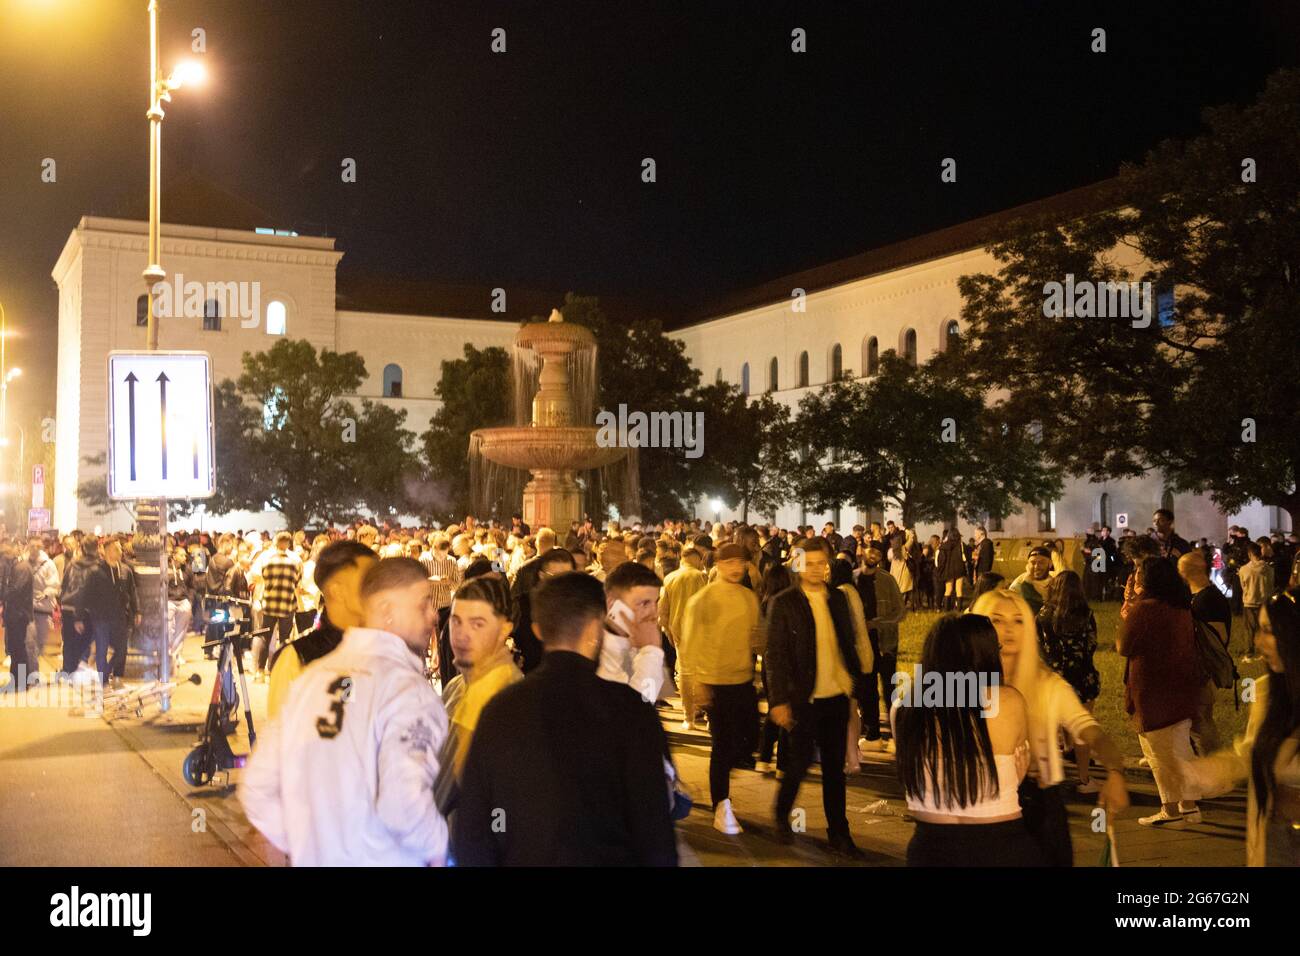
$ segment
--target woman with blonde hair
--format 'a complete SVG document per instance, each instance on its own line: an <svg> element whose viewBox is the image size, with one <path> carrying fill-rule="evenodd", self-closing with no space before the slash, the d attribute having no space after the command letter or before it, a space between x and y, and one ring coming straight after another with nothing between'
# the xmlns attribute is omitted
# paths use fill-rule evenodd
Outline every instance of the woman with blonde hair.
<svg viewBox="0 0 1300 956"><path fill-rule="evenodd" d="M1113 813L1129 807L1121 752L1082 703L1068 682L1041 662L1035 616L1024 598L1010 590L993 590L979 596L970 612L989 617L998 635L1004 679L1025 698L1033 760L1030 773L1020 787L1020 798L1025 820L1052 866L1072 866L1073 856L1062 786L1066 776L1056 738L1063 728L1075 745L1087 745L1107 768L1107 775L1098 797L1098 805Z"/></svg>

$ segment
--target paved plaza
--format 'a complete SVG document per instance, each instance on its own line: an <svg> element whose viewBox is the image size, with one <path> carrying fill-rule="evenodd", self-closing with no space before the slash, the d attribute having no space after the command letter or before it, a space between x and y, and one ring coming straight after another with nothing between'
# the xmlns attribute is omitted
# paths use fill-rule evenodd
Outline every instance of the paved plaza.
<svg viewBox="0 0 1300 956"><path fill-rule="evenodd" d="M196 789L183 780L181 768L206 713L216 663L202 659L198 636L190 636L186 648L189 662L181 676L199 673L201 684L181 684L166 715L150 704L139 718L131 711L88 716L64 707L2 707L0 716L0 865L106 865L279 866L286 860L252 828L242 813L231 780ZM771 813L778 783L773 775L743 770L732 771L732 801L745 834L729 837L714 830L708 800L709 737L706 731L680 732L681 711L675 707L660 711L682 778L696 799L696 809L677 826L683 866L805 866L850 865L829 855L816 767L801 789L797 806L805 808L808 831L789 847L774 839ZM1137 816L1152 812L1159 803L1149 774L1135 766L1128 771L1133 806L1116 821L1116 839L1122 865L1224 867L1244 865L1245 791L1202 803L1204 823L1181 831L1156 831L1139 826ZM847 803L851 829L870 866L902 866L913 826L904 809L891 755L869 755L860 774L850 777ZM1088 828L1093 800L1079 795L1069 802L1076 866L1096 866L1103 841ZM267 684L249 684L255 724L265 719ZM248 751L243 717L233 744L236 753ZM46 676L58 665L55 656L46 656L41 667Z"/></svg>

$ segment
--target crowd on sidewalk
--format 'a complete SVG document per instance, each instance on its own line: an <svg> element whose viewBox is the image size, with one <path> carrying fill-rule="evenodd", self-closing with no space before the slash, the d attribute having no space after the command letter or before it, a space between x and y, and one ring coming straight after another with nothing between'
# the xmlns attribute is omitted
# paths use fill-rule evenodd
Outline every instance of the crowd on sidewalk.
<svg viewBox="0 0 1300 956"><path fill-rule="evenodd" d="M1059 539L1031 548L1022 573L1008 581L994 570L994 544L982 527L967 542L952 528L924 543L892 521L850 531L674 520L626 529L583 520L562 531L467 518L445 529L354 525L338 530L171 536L165 577L170 653L179 654L186 632L204 629L210 607L239 601L255 619L247 668L268 686L268 721L241 781L240 794L250 821L296 864L675 864L675 825L698 799L679 781L659 711L680 695L684 730L707 730L710 744L708 803L718 832L746 839L729 791L736 770L776 774L772 818L754 826L787 843L806 838L797 795L817 763L830 852L847 860L862 859L846 818L846 782L870 752L892 754L916 830L907 855L912 865L1071 865L1063 748L1074 750L1074 788L1114 814L1129 806L1122 755L1091 713L1103 687L1094 665L1098 628L1089 603L1111 595L1123 598L1117 648L1127 661L1122 694L1163 804L1141 824L1174 830L1200 822L1198 801L1245 782L1250 795L1249 862L1295 866L1300 798L1300 630L1296 629L1296 538L1249 541L1238 528L1221 550L1191 544L1176 534L1172 514L1161 508L1146 535L1089 532L1078 568ZM39 679L37 661L53 633L63 640L59 679L120 680L140 610L130 537L73 534L0 543L0 597L13 691ZM1213 726L1214 692L1227 686L1251 709L1246 736L1222 750ZM899 628L908 614L936 610L913 675L898 672ZM1246 626L1244 661L1266 663L1268 677L1242 681L1228 650L1235 602ZM940 674L937 698L911 684Z"/></svg>

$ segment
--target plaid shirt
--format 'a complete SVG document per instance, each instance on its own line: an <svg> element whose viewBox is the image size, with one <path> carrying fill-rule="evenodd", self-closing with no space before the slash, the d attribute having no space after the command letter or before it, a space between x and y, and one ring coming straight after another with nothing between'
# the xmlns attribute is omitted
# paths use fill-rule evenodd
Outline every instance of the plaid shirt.
<svg viewBox="0 0 1300 956"><path fill-rule="evenodd" d="M274 617L285 617L293 614L297 609L297 589L302 575L302 566L294 555L277 553L271 555L263 565L261 573L264 582L262 602L264 615Z"/></svg>

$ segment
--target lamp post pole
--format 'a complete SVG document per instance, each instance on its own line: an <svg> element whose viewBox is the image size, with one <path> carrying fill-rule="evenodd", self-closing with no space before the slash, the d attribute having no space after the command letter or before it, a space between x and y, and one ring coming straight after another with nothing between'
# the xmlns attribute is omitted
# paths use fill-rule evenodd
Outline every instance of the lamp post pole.
<svg viewBox="0 0 1300 956"><path fill-rule="evenodd" d="M142 619L137 641L143 658L134 676L148 678L152 675L165 682L171 678L171 660L167 630L167 599L164 574L166 522L166 499L137 501L133 546L137 570L137 582ZM159 316L155 312L155 288L167 276L160 264L161 142L162 102L170 99L167 85L161 74L158 44L158 0L150 0L148 7L150 27L149 92L149 193L148 262L143 274L148 290L147 351L158 351ZM165 694L160 701L160 710L169 710L169 697Z"/></svg>

